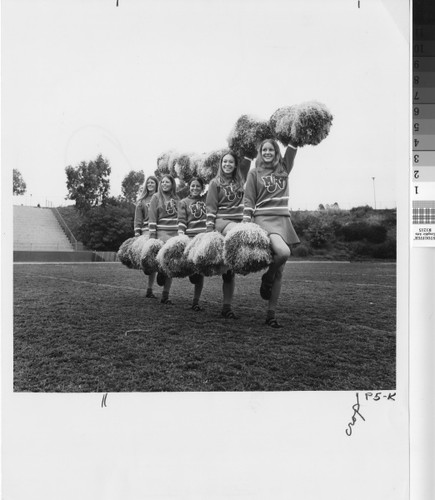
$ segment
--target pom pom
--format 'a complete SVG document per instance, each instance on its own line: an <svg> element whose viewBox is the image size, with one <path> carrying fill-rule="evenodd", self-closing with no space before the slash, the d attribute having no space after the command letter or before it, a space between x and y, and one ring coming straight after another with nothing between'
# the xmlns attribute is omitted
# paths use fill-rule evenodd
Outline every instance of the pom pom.
<svg viewBox="0 0 435 500"><path fill-rule="evenodd" d="M186 247L185 252L186 260L194 267L194 272L208 276L219 274L221 274L224 263L223 258L223 252L224 238L219 232L209 232L207 233L201 233L197 235L190 241Z"/></svg>
<svg viewBox="0 0 435 500"><path fill-rule="evenodd" d="M201 153L203 154L193 154L191 157L192 170L195 174L194 175L198 177L200 177L204 180L204 184L208 184L207 183L200 174L200 172L203 167L207 154L205 153Z"/></svg>
<svg viewBox="0 0 435 500"><path fill-rule="evenodd" d="M131 260L131 255L130 253L131 247L133 243L139 237L133 237L124 241L121 245L117 253L118 258L122 264L126 266L131 269L134 268L133 262Z"/></svg>
<svg viewBox="0 0 435 500"><path fill-rule="evenodd" d="M257 154L257 150L260 143L265 139L273 137L272 130L268 121L260 121L248 115L242 115L237 121L229 135L228 140L228 144L231 150L235 152L240 157L256 158Z"/></svg>
<svg viewBox="0 0 435 500"><path fill-rule="evenodd" d="M160 179L165 175L171 175L176 178L177 176L175 169L175 165L180 154L174 151L168 151L163 153L158 157L157 162L157 168L155 171L155 175Z"/></svg>
<svg viewBox="0 0 435 500"><path fill-rule="evenodd" d="M215 150L205 155L204 160L198 165L197 170L198 175L204 180L207 185L217 174L219 169L221 157L228 152L228 149L221 149L219 150Z"/></svg>
<svg viewBox="0 0 435 500"><path fill-rule="evenodd" d="M169 156L168 164L169 174L175 178L177 178L177 174L175 170L175 166L180 155L181 154L175 151L172 151Z"/></svg>
<svg viewBox="0 0 435 500"><path fill-rule="evenodd" d="M291 131L294 122L296 117L296 106L289 106L285 107L279 108L272 114L269 121L273 136L284 144L288 144L292 140Z"/></svg>
<svg viewBox="0 0 435 500"><path fill-rule="evenodd" d="M302 147L306 145L317 145L328 136L332 124L333 116L324 104L316 101L309 101L293 106L278 109L271 118L271 124L275 123L273 129L276 137L285 144L291 141L294 146L298 147Z"/></svg>
<svg viewBox="0 0 435 500"><path fill-rule="evenodd" d="M182 181L187 184L188 184L193 177L197 175L195 163L192 160L192 154L183 154L178 157L174 167L177 177Z"/></svg>
<svg viewBox="0 0 435 500"><path fill-rule="evenodd" d="M163 241L156 239L148 239L144 244L141 251L140 262L140 267L146 275L150 275L150 274L159 270L159 266L156 257L160 249L163 245Z"/></svg>
<svg viewBox="0 0 435 500"><path fill-rule="evenodd" d="M272 261L272 257L270 244L270 240L266 232L261 227L254 223L242 223L232 228L225 237L224 242L224 261L234 272L243 275L257 272L267 267Z"/></svg>
<svg viewBox="0 0 435 500"><path fill-rule="evenodd" d="M188 243L190 243L190 238L184 234L171 238L162 246L156 256L156 259L163 273L170 277L179 278L186 277L194 273L193 265L187 261L186 257L184 252Z"/></svg>
<svg viewBox="0 0 435 500"><path fill-rule="evenodd" d="M157 161L157 167L156 174L157 172L160 178L162 175L169 174L169 160L171 153L173 152L170 151L162 153L158 158Z"/></svg>
<svg viewBox="0 0 435 500"><path fill-rule="evenodd" d="M141 255L142 249L144 245L148 240L148 236L144 235L135 238L130 246L129 250L129 254L130 260L134 269L141 269Z"/></svg>

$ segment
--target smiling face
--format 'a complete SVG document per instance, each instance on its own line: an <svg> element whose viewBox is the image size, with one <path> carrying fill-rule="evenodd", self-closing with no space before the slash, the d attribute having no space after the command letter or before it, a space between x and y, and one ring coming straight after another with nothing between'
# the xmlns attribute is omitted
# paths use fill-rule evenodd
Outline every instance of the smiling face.
<svg viewBox="0 0 435 500"><path fill-rule="evenodd" d="M193 180L190 184L190 194L195 197L200 195L202 191L202 187L201 183L197 180Z"/></svg>
<svg viewBox="0 0 435 500"><path fill-rule="evenodd" d="M230 154L226 154L223 158L221 168L222 166L222 171L224 175L230 177L233 173L236 167L236 162L234 157Z"/></svg>
<svg viewBox="0 0 435 500"><path fill-rule="evenodd" d="M162 190L164 193L168 193L171 191L172 185L171 180L167 177L163 177L161 181L161 186Z"/></svg>
<svg viewBox="0 0 435 500"><path fill-rule="evenodd" d="M157 187L157 186L154 180L149 178L146 184L147 189L149 193L153 193L156 191Z"/></svg>
<svg viewBox="0 0 435 500"><path fill-rule="evenodd" d="M275 148L274 148L273 144L269 142L265 142L262 147L261 150L261 155L263 160L266 164L270 164L274 161L276 154Z"/></svg>

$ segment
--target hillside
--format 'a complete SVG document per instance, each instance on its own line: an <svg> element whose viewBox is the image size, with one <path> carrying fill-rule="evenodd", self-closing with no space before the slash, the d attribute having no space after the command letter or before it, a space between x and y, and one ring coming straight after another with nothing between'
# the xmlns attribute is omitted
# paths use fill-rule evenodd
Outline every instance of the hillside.
<svg viewBox="0 0 435 500"><path fill-rule="evenodd" d="M291 215L293 224L302 243L292 250L293 258L336 260L356 260L379 259L396 260L396 209L375 210L368 206L345 210L330 208L325 210L307 211L293 211ZM73 233L77 237L82 220L80 215L73 206L57 208ZM133 228L133 217L130 224Z"/></svg>

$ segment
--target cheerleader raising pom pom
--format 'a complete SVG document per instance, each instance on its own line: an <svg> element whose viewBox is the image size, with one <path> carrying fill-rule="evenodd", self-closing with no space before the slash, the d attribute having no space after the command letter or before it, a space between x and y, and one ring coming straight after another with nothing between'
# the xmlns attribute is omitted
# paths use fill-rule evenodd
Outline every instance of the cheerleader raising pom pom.
<svg viewBox="0 0 435 500"><path fill-rule="evenodd" d="M270 119L270 123L276 138L285 144L291 143L296 147L302 147L306 145L317 145L327 137L332 124L333 116L324 104L316 101L309 101L293 106L278 109Z"/></svg>
<svg viewBox="0 0 435 500"><path fill-rule="evenodd" d="M221 274L222 268L224 264L223 256L224 238L219 232L209 232L207 233L201 233L195 236L187 245L185 251L185 255L188 262L194 267L195 273L201 274L205 276L209 276Z"/></svg>
<svg viewBox="0 0 435 500"><path fill-rule="evenodd" d="M131 252L130 254L131 247L133 243L137 238L135 237L131 237L123 242L120 247L117 253L117 256L120 262L127 267L131 269L135 268L131 259Z"/></svg>
<svg viewBox="0 0 435 500"><path fill-rule="evenodd" d="M207 185L212 179L216 176L219 169L221 158L228 150L220 149L221 150L216 150L206 154L202 161L198 164L197 168L197 172L198 176L202 178Z"/></svg>
<svg viewBox="0 0 435 500"><path fill-rule="evenodd" d="M186 260L185 251L187 244L191 241L189 237L185 235L179 235L168 240L160 249L156 256L156 260L162 272L167 276L173 278L183 278L188 276L194 272L193 265Z"/></svg>
<svg viewBox="0 0 435 500"><path fill-rule="evenodd" d="M228 140L229 148L240 158L246 157L251 159L256 157L258 145L265 139L271 137L272 133L269 121L261 121L247 115L242 115L237 121L229 135Z"/></svg>
<svg viewBox="0 0 435 500"><path fill-rule="evenodd" d="M270 241L267 232L255 223L243 223L232 228L225 237L224 242L224 261L235 273L243 275L260 271L268 267L272 260Z"/></svg>
<svg viewBox="0 0 435 500"><path fill-rule="evenodd" d="M159 265L156 257L159 251L163 245L163 241L156 239L148 239L144 244L142 248L140 260L140 266L143 271L147 276L155 272L159 271Z"/></svg>

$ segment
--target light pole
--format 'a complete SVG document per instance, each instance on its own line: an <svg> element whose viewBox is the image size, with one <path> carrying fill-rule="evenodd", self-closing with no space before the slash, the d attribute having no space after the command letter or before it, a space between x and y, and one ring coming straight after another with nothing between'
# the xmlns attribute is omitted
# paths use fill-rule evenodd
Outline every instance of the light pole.
<svg viewBox="0 0 435 500"><path fill-rule="evenodd" d="M372 177L373 182L373 186L374 200L374 208L376 211L376 200L375 185L375 177Z"/></svg>

